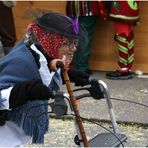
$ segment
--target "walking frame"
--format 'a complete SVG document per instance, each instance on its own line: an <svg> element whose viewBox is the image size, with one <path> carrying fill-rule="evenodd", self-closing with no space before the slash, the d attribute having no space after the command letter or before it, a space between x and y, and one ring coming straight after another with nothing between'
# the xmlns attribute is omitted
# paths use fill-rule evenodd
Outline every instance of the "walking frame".
<svg viewBox="0 0 148 148"><path fill-rule="evenodd" d="M63 64L60 63L61 68L62 66L62 71L66 86L68 93L65 93L61 92L57 93L57 97L54 98L54 102L50 103L49 104L52 110L52 113L54 113L58 116L68 115L67 114L67 108L69 105L71 112L71 113L73 116L74 121L77 135L74 138L74 140L75 144L81 147L115 147L124 146L123 143L126 142L127 138L126 135L122 134L119 133L118 128L117 122L115 116L111 100L107 86L103 81L99 80L90 80L89 85L90 83L90 87L88 88L86 87L74 90L72 90L70 81L68 76L67 71ZM93 97L90 93L84 94L78 96L74 96L74 91L88 90L89 92L90 88L98 88L99 92L101 87L103 94L104 97L102 99L106 99L107 106L108 108L108 112L110 117L112 129L113 131L111 132L101 133L97 135L93 138L88 141L83 124L82 119L79 112L76 100L81 99L87 97ZM99 100L101 99L100 98L97 99L96 97L93 99ZM68 101L68 103L64 100L67 99Z"/></svg>
<svg viewBox="0 0 148 148"><path fill-rule="evenodd" d="M71 87L71 85L67 72L66 67L65 69L63 65L62 68L63 75L68 93L70 95L64 95L62 96L69 99L69 104L71 107L71 112L75 113L74 114L74 120L77 133L77 134L74 139L75 143L80 146L83 147L114 147L121 146L122 143L126 141L127 137L123 134L120 134L118 130L118 127L114 113L112 104L107 86L104 82L100 80L98 81L96 80L94 80L90 81L91 87L99 87L99 86L103 88L104 97L106 100L108 108L108 110L112 126L113 132L115 134L109 133L103 133L99 134L90 140L88 142L87 138L80 115L76 101L78 99L80 99L84 97L89 97L90 95L89 93L76 97L75 98L74 93ZM85 91L85 88L74 90L77 91L84 89ZM94 86L95 85L97 86Z"/></svg>

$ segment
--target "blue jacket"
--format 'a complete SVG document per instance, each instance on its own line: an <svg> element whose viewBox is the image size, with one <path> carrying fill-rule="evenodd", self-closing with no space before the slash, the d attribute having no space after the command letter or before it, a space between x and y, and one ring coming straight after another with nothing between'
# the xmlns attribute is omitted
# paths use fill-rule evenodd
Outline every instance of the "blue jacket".
<svg viewBox="0 0 148 148"><path fill-rule="evenodd" d="M0 91L7 88L12 87L18 82L20 82L26 80L37 79L41 79L41 77L37 66L35 62L34 58L31 53L25 45L22 39L16 46L15 46L9 54L4 57L0 59ZM37 115L43 112L47 112L48 108L47 101L30 101L20 107L18 107L9 111L8 112L8 119L16 124L23 129L26 135L32 136L32 142L35 143L43 143L44 141L44 134L47 132L48 128L48 118L47 114L41 116L37 118L32 117L33 115ZM1 96L1 92L0 94L0 109L2 104L3 99Z"/></svg>

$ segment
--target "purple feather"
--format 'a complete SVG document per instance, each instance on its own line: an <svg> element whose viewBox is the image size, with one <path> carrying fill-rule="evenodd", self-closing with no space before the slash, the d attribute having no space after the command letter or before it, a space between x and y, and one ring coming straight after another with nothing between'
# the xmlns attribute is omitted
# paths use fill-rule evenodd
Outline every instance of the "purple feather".
<svg viewBox="0 0 148 148"><path fill-rule="evenodd" d="M78 17L77 15L73 21L70 17L64 16L69 20L70 24L69 26L72 26L75 33L76 34L78 34Z"/></svg>
<svg viewBox="0 0 148 148"><path fill-rule="evenodd" d="M78 17L77 15L73 21L73 28L75 33L78 34Z"/></svg>

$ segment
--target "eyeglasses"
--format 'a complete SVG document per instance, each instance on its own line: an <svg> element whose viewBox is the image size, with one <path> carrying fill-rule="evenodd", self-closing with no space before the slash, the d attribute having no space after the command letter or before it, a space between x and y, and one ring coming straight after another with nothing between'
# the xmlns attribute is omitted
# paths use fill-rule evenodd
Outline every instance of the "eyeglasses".
<svg viewBox="0 0 148 148"><path fill-rule="evenodd" d="M76 39L74 40L68 40L67 42L63 43L64 46L68 46L70 50L71 49L76 48L78 45L78 40Z"/></svg>

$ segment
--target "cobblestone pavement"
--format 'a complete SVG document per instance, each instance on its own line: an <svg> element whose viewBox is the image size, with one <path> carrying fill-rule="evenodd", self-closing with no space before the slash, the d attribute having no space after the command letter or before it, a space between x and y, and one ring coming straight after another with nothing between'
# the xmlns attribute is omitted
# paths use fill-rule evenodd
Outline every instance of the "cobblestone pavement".
<svg viewBox="0 0 148 148"><path fill-rule="evenodd" d="M43 145L35 145L29 144L32 142L30 142L24 147L77 147L74 142L73 139L75 135L75 129L74 124L72 120L60 119L52 119L54 118L50 119L50 128L48 133L46 134L45 139L45 144ZM148 144L148 128L144 128L136 126L126 125L119 125L119 129L121 133L126 135L127 137L127 142L125 143L124 144L125 147L146 147ZM84 122L84 126L88 139L90 139L96 135L97 135L97 133L105 132L105 130L101 128L96 125L92 124L93 123ZM106 122L105 124L101 124L104 126L109 129L109 126Z"/></svg>

